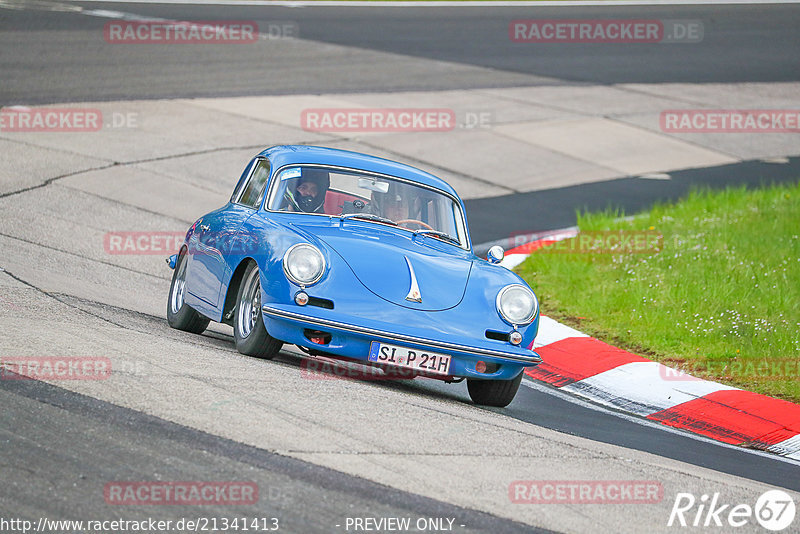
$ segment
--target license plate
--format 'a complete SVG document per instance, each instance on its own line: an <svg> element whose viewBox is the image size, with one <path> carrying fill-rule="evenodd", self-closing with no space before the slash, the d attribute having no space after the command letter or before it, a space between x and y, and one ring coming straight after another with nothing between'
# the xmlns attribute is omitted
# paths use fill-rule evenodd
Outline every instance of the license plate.
<svg viewBox="0 0 800 534"><path fill-rule="evenodd" d="M425 350L415 349L381 343L373 341L370 346L369 361L439 374L444 375L448 375L451 360L451 356L442 354L434 353Z"/></svg>

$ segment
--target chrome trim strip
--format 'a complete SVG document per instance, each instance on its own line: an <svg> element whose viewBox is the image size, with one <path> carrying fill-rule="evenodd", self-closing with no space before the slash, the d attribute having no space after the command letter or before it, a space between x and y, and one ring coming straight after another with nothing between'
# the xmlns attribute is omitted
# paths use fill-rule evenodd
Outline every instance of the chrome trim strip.
<svg viewBox="0 0 800 534"><path fill-rule="evenodd" d="M321 319L297 313L277 309L264 305L261 310L266 314L280 318L297 320L309 323L316 326L330 327L370 336L377 336L401 342L424 345L446 350L453 350L480 356L488 356L520 363L541 363L542 359L537 355L531 357L509 354L504 352L465 346L451 343L442 342L361 327L350 325L336 321Z"/></svg>
<svg viewBox="0 0 800 534"><path fill-rule="evenodd" d="M405 298L406 301L421 303L422 299L415 273L409 258L406 256L404 256L410 273L411 279L409 292Z"/></svg>

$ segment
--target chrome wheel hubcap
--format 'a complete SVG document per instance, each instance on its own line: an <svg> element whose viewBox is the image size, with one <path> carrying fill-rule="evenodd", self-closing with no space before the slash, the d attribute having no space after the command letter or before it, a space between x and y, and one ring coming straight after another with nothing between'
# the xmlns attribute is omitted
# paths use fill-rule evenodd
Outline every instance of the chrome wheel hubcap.
<svg viewBox="0 0 800 534"><path fill-rule="evenodd" d="M258 319L260 312L260 283L257 268L250 275L246 281L240 302L238 304L238 314L237 327L241 338L247 338L254 328Z"/></svg>
<svg viewBox="0 0 800 534"><path fill-rule="evenodd" d="M185 286L186 262L184 257L183 259L179 259L180 263L178 269L174 282L170 301L171 303L171 310L173 314L177 314L182 309L184 302Z"/></svg>

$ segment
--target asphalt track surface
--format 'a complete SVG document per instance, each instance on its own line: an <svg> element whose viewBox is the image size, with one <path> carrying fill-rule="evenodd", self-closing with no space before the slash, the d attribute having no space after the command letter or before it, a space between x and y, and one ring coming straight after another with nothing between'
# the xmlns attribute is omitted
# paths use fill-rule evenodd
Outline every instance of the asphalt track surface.
<svg viewBox="0 0 800 534"><path fill-rule="evenodd" d="M532 17L530 8L403 9L172 6L85 3L86 8L116 10L167 18L296 21L303 39L492 68L494 76L483 73L406 78L391 65L370 64L371 76L365 77L362 64L335 64L337 76L308 76L325 58L310 56L255 58L232 47L210 47L198 53L192 49L153 58L154 50L123 46L112 51L85 36L96 35L106 19L32 9L0 11L0 73L0 100L4 105L128 99L367 91L428 90L470 87L505 87L520 84L562 84L566 83L795 81L800 75L799 34L800 10L795 6L693 6L644 8L570 9L569 17L700 19L713 34L689 52L679 44L654 48L608 47L599 55L595 46L543 47L535 54L517 54L514 43L486 37L506 33L509 20ZM345 516L342 510L369 511L370 515L456 516L474 532L531 532L531 526L373 483L362 478L273 453L51 385L25 381L0 381L3 487L0 491L0 507L5 515L32 517L118 513L91 497L105 480L135 478L141 472L200 480L244 477L258 482L269 507L258 512L287 518L290 532L327 531ZM593 410L541 389L522 387L515 402L506 410L491 410L540 427L644 452L800 492L800 469L796 465L634 422L606 411ZM797 179L798 157L775 173L771 163L753 162L715 169L677 172L670 181L647 181L630 178L541 192L536 195L470 200L474 241L479 242L514 232L512 211L539 201L541 230L571 225L576 209L602 208L600 199L615 193L621 207L632 210L683 194L692 184L757 183ZM163 318L57 297L112 324L134 323L167 339L176 335L164 327ZM412 383L377 384L372 387L412 392L428 399L469 404L464 390L419 379ZM231 336L211 331L194 342L207 348L231 352ZM538 8L536 18L565 17L560 8ZM190 508L157 511L169 518L197 514ZM285 352L275 364L298 367L299 357ZM491 213L504 213L498 232L480 232L496 222ZM140 509L119 511L122 517L142 517ZM227 510L205 509L203 515L226 514Z"/></svg>
<svg viewBox="0 0 800 534"><path fill-rule="evenodd" d="M301 39L489 68L471 73L436 70L411 75L390 62L359 63L357 56L344 61L321 54L283 54L277 40L274 48L227 46L185 47L167 51L155 45L105 47L98 30L110 19L31 9L20 11L0 10L0 32L5 33L0 59L4 82L0 87L0 104L36 104L56 102L185 97L453 89L545 84L615 83L793 81L800 77L800 56L789 51L800 49L800 16L796 5L720 6L585 7L561 8L540 7L398 8L238 6L233 7L76 2L88 9L117 11L170 19L213 20L255 20L263 30L272 23L295 22ZM512 20L534 18L700 20L704 26L704 41L688 45L679 43L655 47L646 45L540 44L534 47L509 41L508 26Z"/></svg>
<svg viewBox="0 0 800 534"><path fill-rule="evenodd" d="M6 478L6 488L0 494L4 516L57 517L98 517L114 509L98 507L96 495L108 480L137 479L144 465L170 480L185 478L190 472L194 480L248 480L258 484L261 499L258 510L247 510L251 517L277 518L280 529L292 532L323 532L335 525L344 525L353 510L369 510L374 516L395 517L421 516L434 517L455 517L469 527L458 529L463 532L519 533L532 531L530 526L390 488L356 477L245 445L35 381L4 380L0 389L0 401L4 407L2 419L5 437L4 448L16 452L8 465L22 476ZM149 515L158 520L198 517L197 507L176 505ZM231 508L220 505L203 508L203 517L236 517ZM112 517L141 521L142 510L118 508ZM59 434L69 428L69 441L67 447ZM54 499L52 483L65 499ZM58 478L48 480L55 472Z"/></svg>

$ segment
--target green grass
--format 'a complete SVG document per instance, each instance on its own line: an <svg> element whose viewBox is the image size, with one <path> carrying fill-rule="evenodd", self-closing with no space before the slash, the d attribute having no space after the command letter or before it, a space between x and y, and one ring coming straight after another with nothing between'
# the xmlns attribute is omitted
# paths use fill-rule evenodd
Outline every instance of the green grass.
<svg viewBox="0 0 800 534"><path fill-rule="evenodd" d="M604 341L698 376L800 403L800 229L800 184L753 189L731 188L720 191L695 190L679 203L658 205L649 212L623 219L621 213L578 214L580 232L618 230L634 232L653 230L664 235L662 251L648 254L570 253L536 252L516 269L530 283L540 298L542 313L572 325Z"/></svg>

